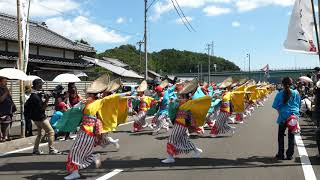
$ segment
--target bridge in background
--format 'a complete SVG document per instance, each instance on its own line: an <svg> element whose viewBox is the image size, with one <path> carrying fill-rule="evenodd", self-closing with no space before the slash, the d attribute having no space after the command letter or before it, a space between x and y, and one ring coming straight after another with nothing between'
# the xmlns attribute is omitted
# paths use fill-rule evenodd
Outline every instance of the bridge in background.
<svg viewBox="0 0 320 180"><path fill-rule="evenodd" d="M252 72L244 71L240 71L220 72L216 72L210 73L211 81L217 82L221 82L222 81L228 77L239 78L249 78L253 79L257 81L268 81L274 83L282 82L281 81L282 78L288 76L293 78L296 79L301 76L309 74L312 75L312 74L314 70L310 68L311 69L278 69L270 70L268 75L263 71L250 71ZM190 79L197 78L203 81L208 81L208 73L206 72L204 73L190 73L174 74L171 76L175 76L181 79Z"/></svg>

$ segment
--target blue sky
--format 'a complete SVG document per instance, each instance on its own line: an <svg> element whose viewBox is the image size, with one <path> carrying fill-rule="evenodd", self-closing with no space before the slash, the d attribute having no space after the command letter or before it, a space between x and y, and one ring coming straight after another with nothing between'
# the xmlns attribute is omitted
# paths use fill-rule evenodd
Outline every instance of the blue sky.
<svg viewBox="0 0 320 180"><path fill-rule="evenodd" d="M178 15L174 10L170 0L158 0L150 9L148 14L149 40L149 51L158 51L162 49L169 48L199 52L205 52L205 45L214 40L215 48L215 55L223 57L235 63L242 69L248 69L248 61L245 54L250 52L252 69L259 69L268 63L271 69L280 68L313 67L319 64L317 56L307 55L287 52L283 50L283 43L286 37L290 14L294 0L177 0L196 32L189 32L179 20ZM46 22L50 28L74 40L81 38L86 40L100 52L123 44L135 44L143 38L143 0L32 0L31 9L32 19ZM15 1L10 0L0 0L0 12L15 14Z"/></svg>

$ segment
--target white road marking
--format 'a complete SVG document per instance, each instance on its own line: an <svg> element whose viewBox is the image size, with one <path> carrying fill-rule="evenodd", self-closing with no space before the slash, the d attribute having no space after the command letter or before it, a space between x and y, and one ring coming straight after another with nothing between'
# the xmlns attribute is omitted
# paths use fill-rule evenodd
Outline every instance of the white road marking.
<svg viewBox="0 0 320 180"><path fill-rule="evenodd" d="M295 139L296 143L300 158L303 171L304 172L305 180L317 180L317 179L314 172L312 165L308 156L308 154L306 150L302 139L300 135L296 134L298 135L295 135Z"/></svg>
<svg viewBox="0 0 320 180"><path fill-rule="evenodd" d="M122 169L115 169L109 173L105 174L104 176L100 177L97 179L95 180L105 180L109 179L114 176L123 171Z"/></svg>
<svg viewBox="0 0 320 180"><path fill-rule="evenodd" d="M119 127L122 126L134 123L134 121L129 121L129 122L118 125ZM146 120L149 120L153 118L155 116L149 116L151 117L147 117Z"/></svg>
<svg viewBox="0 0 320 180"><path fill-rule="evenodd" d="M135 121L132 121L118 125L119 127L122 126L130 124L131 124Z"/></svg>
<svg viewBox="0 0 320 180"><path fill-rule="evenodd" d="M0 153L0 157L6 156L12 154L28 150L33 149L34 146L29 146L31 147L28 147L12 151L4 153ZM42 143L38 146L41 147L45 145L47 145L47 143Z"/></svg>

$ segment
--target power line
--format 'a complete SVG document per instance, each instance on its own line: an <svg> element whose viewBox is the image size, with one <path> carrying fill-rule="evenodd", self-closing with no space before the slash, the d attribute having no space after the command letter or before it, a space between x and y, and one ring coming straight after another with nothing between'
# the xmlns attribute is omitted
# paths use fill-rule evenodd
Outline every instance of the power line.
<svg viewBox="0 0 320 180"><path fill-rule="evenodd" d="M190 29L184 20L182 16L178 10L173 0L171 0L172 4L173 4L174 8L182 21L185 26L188 30L190 32L192 31Z"/></svg>
<svg viewBox="0 0 320 180"><path fill-rule="evenodd" d="M159 0L153 0L147 8L147 10L155 4L153 3L155 3Z"/></svg>
<svg viewBox="0 0 320 180"><path fill-rule="evenodd" d="M177 0L175 0L176 3L178 7L186 21L189 25L193 31L196 31L191 24L185 15L179 4Z"/></svg>

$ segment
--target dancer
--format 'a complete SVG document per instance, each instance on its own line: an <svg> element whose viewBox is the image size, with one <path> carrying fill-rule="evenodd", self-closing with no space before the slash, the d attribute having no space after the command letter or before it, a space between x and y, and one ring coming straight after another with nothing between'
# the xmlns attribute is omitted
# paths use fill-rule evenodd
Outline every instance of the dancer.
<svg viewBox="0 0 320 180"><path fill-rule="evenodd" d="M196 127L204 123L206 115L210 106L211 98L208 96L203 97L195 100L191 100L192 96L196 89L198 84L197 80L193 80L186 85L181 92L179 92L180 96L179 103L179 108L174 126L171 134L168 141L167 145L167 149L168 157L161 162L164 163L174 163L175 161L174 156L182 153L186 154L194 150L195 156L193 157L199 158L202 150L196 147L190 140L188 134L188 128L192 126Z"/></svg>
<svg viewBox="0 0 320 180"><path fill-rule="evenodd" d="M99 138L101 135L102 124L100 120L96 116L97 114L105 104L110 102L110 99L115 98L119 98L120 95L107 96L102 99L98 99L98 94L102 92L107 88L107 84L105 83L109 81L109 75L104 75L93 82L87 90L87 99L82 102L85 106L82 112L83 112L82 123L81 121L80 129L73 145L68 155L67 160L67 171L71 173L63 179L70 180L80 178L79 170L88 167L93 161L98 169L101 165L100 154L93 154L96 138ZM112 106L112 104L109 105Z"/></svg>
<svg viewBox="0 0 320 180"><path fill-rule="evenodd" d="M127 108L127 101L122 101L116 98L111 98L109 103L104 104L98 114L98 116L102 123L102 133L101 137L96 144L102 146L103 148L107 147L107 145L111 144L115 146L118 151L120 149L119 140L120 139L113 139L110 134L115 130L118 125L119 107L121 102L125 103L125 107ZM103 92L102 97L103 98L108 96L115 95L116 91L121 87L121 81L119 78L110 82L106 90ZM125 117L126 120L127 116L127 111L123 111L125 112L121 112ZM112 106L108 106L108 104L112 104Z"/></svg>
<svg viewBox="0 0 320 180"><path fill-rule="evenodd" d="M170 97L172 97L173 96L176 85L173 85L173 86L167 89L164 93L159 103L160 105L159 111L157 113L154 118L154 121L156 125L154 132L153 130L153 135L157 135L159 133L161 129L165 129L166 132L170 131L169 130L169 122L166 121L169 119L169 111ZM159 86L156 87L155 90L159 96L163 93L163 87L159 85ZM172 100L174 100L173 98Z"/></svg>
<svg viewBox="0 0 320 180"><path fill-rule="evenodd" d="M146 113L155 102L153 98L149 97L144 95L144 91L147 90L147 82L144 80L139 86L136 91L137 91L137 97L139 100L139 110L138 114L133 117L134 119L133 128L133 132L137 132L142 130L144 128L148 127L151 129L153 129L153 127L146 122Z"/></svg>
<svg viewBox="0 0 320 180"><path fill-rule="evenodd" d="M222 95L222 101L220 107L220 112L214 125L211 130L211 135L212 137L216 137L217 135L224 134L230 131L234 134L234 130L235 128L229 125L228 124L227 122L231 112L230 109L231 94L233 94L229 91L231 90L232 81L225 81L221 84L220 89L225 89Z"/></svg>

